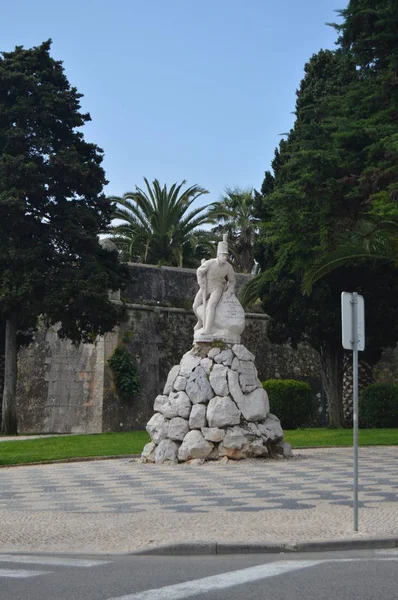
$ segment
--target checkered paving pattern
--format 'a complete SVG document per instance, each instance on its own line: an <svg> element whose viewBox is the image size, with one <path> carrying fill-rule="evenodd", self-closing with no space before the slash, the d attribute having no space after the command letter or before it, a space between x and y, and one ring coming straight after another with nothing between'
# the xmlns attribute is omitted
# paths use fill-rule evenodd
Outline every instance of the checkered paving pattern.
<svg viewBox="0 0 398 600"><path fill-rule="evenodd" d="M346 449L323 450L295 452L295 459L274 461L265 459L230 462L226 465L210 463L201 466L181 465L148 465L128 459L11 468L0 470L0 509L22 512L43 511L94 514L102 513L121 514L147 513L156 510L174 513L207 513L217 511L244 513L274 510L299 511L312 508L321 504L332 506L352 506L352 452ZM398 447L361 448L359 458L359 508L379 507L384 503L398 503Z"/></svg>

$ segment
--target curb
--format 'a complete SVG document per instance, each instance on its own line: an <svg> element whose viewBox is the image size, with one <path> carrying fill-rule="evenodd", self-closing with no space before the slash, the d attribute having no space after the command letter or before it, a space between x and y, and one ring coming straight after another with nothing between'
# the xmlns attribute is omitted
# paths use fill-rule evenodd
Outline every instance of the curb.
<svg viewBox="0 0 398 600"><path fill-rule="evenodd" d="M133 555L157 555L161 556L200 555L260 554L295 553L318 552L352 550L360 550L384 548L398 548L398 538L366 538L364 539L353 539L314 541L291 543L284 543L256 544L242 542L238 543L201 542L195 543L183 543L166 545L131 553Z"/></svg>
<svg viewBox="0 0 398 600"><path fill-rule="evenodd" d="M30 466L35 466L57 464L69 463L86 462L91 462L104 460L125 459L129 458L131 459L140 458L141 454L122 454L118 455L107 455L103 456L83 457L77 457L34 462L24 463L4 464L0 464L0 469L5 468L23 467Z"/></svg>

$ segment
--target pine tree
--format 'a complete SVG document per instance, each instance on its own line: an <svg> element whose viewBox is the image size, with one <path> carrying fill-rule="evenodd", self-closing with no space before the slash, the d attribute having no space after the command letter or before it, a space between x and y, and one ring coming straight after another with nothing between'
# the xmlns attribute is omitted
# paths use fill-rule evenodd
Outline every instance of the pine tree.
<svg viewBox="0 0 398 600"><path fill-rule="evenodd" d="M91 117L80 112L80 94L68 82L61 63L50 56L51 40L31 49L16 47L14 51L0 54L0 319L6 322L5 363L2 433L17 433L15 393L17 369L17 332L33 332L41 314L48 323L61 323L59 334L70 338L75 342L93 340L95 336L110 330L117 322L120 310L108 301L108 290L121 288L125 270L119 265L116 253L102 249L98 241L98 233L106 229L111 219L111 205L102 192L106 179L102 168L103 152L96 145L86 142L80 129Z"/></svg>

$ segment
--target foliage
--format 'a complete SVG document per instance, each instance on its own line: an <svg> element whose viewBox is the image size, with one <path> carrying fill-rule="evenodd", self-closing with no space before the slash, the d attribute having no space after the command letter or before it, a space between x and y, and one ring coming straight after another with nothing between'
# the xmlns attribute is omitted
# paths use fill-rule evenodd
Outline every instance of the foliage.
<svg viewBox="0 0 398 600"><path fill-rule="evenodd" d="M360 423L362 427L379 428L385 428L398 427L398 384L390 384L376 383L370 385L360 392L359 407L359 413Z"/></svg>
<svg viewBox="0 0 398 600"><path fill-rule="evenodd" d="M365 264L372 269L377 264L390 263L396 268L398 264L398 217L392 220L379 222L367 220L361 220L347 238L342 240L335 250L320 257L304 275L302 286L303 292L309 295L315 283L336 269L344 266Z"/></svg>
<svg viewBox="0 0 398 600"><path fill-rule="evenodd" d="M306 425L310 421L313 408L311 387L305 382L291 380L273 379L269 379L262 384L269 397L270 407L270 412L279 418L284 429L294 429Z"/></svg>
<svg viewBox="0 0 398 600"><path fill-rule="evenodd" d="M184 191L180 189L185 185L185 181L179 184L175 183L168 189L166 184L162 187L155 178L151 186L145 177L146 191L136 186L135 192L127 192L121 197L112 196L108 199L114 203L113 217L123 222L112 226L112 239L119 249L123 260L148 264L160 264L189 267L199 265L201 258L209 256L210 246L209 232L199 228L213 222L207 206L191 209L192 204L203 195L209 192L197 185L191 186Z"/></svg>
<svg viewBox="0 0 398 600"><path fill-rule="evenodd" d="M254 263L253 251L254 243L258 230L258 221L253 214L253 207L254 203L253 190L246 190L238 188L226 188L225 193L222 200L211 205L211 213L219 224L212 231L217 234L224 233L228 233L228 239L231 256L231 262L239 272L250 273L253 271Z"/></svg>
<svg viewBox="0 0 398 600"><path fill-rule="evenodd" d="M112 370L116 386L119 394L122 399L128 401L132 399L136 395L140 388L140 378L137 365L130 353L126 348L119 347L115 349L113 355L107 360Z"/></svg>
<svg viewBox="0 0 398 600"><path fill-rule="evenodd" d="M80 111L80 94L68 82L61 63L50 56L51 40L26 51L21 46L0 56L0 319L10 323L16 322L20 331L28 333L36 329L38 316L43 314L48 324L60 323L59 335L75 342L88 341L112 329L121 317L121 309L108 300L108 291L121 288L128 271L118 263L117 253L104 250L98 242L98 234L107 228L111 220L111 204L101 191L106 181L102 167L103 151L95 145L86 142L80 129L91 118Z"/></svg>
<svg viewBox="0 0 398 600"><path fill-rule="evenodd" d="M65 77L61 62L54 60L49 54L51 42L47 41L38 47L26 50L19 46L13 52L3 53L0 63L0 235L2 242L0 249L0 307L2 318L17 312L21 330L27 325L36 328L38 314L46 314L49 322L62 322L61 335L70 336L73 341L88 340L91 332L103 334L117 322L117 308L108 301L108 290L120 288L126 271L118 265L116 254L102 249L98 241L98 233L111 222L111 204L101 192L106 180L102 167L103 153L96 145L85 142L82 134L78 129L90 120L90 115L79 112L81 96Z"/></svg>
<svg viewBox="0 0 398 600"><path fill-rule="evenodd" d="M255 254L262 271L251 283L245 295L247 302L260 295L264 311L272 317L269 332L272 341L297 343L307 342L320 353L322 377L329 401L329 424L335 426L344 425L341 403L343 360L340 337L340 294L342 290L356 290L365 296L367 308L367 360L372 362L378 358L382 346L395 345L398 338L397 322L392 310L398 290L398 273L390 264L379 263L355 268L349 262L316 283L309 299L303 298L301 291L302 278L317 259L321 260L340 246L343 237L350 238L346 232L360 232L359 221L378 218L378 222L392 220L397 211L398 141L396 126L398 111L398 87L392 61L385 59L385 47L395 57L398 46L398 41L395 33L396 15L391 16L391 3L351 0L346 10L340 12L345 21L337 27L340 34L337 51L321 51L312 57L305 67L305 76L297 93L295 125L275 152L271 173L266 173L261 194L257 193L255 202L257 214L263 221ZM382 310L380 302L387 308L387 316L383 321L378 316ZM382 297L376 292L382 288Z"/></svg>

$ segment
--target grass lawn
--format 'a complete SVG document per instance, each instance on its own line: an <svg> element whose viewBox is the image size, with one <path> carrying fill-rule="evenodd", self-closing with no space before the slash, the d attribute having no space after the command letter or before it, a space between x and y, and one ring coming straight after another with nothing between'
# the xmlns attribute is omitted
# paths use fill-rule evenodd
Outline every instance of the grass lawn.
<svg viewBox="0 0 398 600"><path fill-rule="evenodd" d="M291 444L293 448L333 447L345 447L353 445L353 429L348 429L307 428L309 429L284 430L284 439ZM387 445L398 445L398 428L392 429L360 429L358 437L360 446Z"/></svg>
<svg viewBox="0 0 398 600"><path fill-rule="evenodd" d="M140 454L144 446L149 440L148 434L144 431L68 436L60 436L26 440L20 440L0 442L0 465L9 465L66 459L105 456L114 456L136 454ZM352 430L332 430L322 429L285 430L285 438L294 448L313 447L337 447L352 446L353 438ZM363 446L370 445L398 445L398 428L396 429L363 429L359 431L359 444Z"/></svg>
<svg viewBox="0 0 398 600"><path fill-rule="evenodd" d="M135 454L140 454L144 446L150 439L146 431L136 431L132 432L108 433L99 434L62 436L49 437L27 440L17 440L0 442L0 465L5 465L40 462L44 461L77 458L104 456L113 456Z"/></svg>

